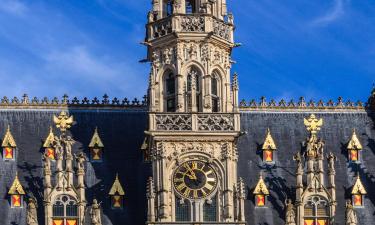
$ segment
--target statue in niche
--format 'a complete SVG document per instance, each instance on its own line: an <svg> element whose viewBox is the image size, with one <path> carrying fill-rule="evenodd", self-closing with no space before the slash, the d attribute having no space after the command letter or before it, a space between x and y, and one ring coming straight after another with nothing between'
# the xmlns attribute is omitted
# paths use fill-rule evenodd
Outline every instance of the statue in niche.
<svg viewBox="0 0 375 225"><path fill-rule="evenodd" d="M75 155L76 160L77 164L78 170L83 170L84 168L84 163L86 160L86 158L83 152L81 152L77 155Z"/></svg>
<svg viewBox="0 0 375 225"><path fill-rule="evenodd" d="M346 225L358 225L358 220L357 215L350 200L348 200L346 204Z"/></svg>
<svg viewBox="0 0 375 225"><path fill-rule="evenodd" d="M101 218L101 213L100 202L99 204L95 198L93 201L93 202L90 213L91 220L91 224L94 225L102 225Z"/></svg>
<svg viewBox="0 0 375 225"><path fill-rule="evenodd" d="M294 205L293 205L291 200L289 199L285 202L286 206L286 216L285 214L286 221L285 225L296 225L295 218L296 220L296 213L295 215Z"/></svg>
<svg viewBox="0 0 375 225"><path fill-rule="evenodd" d="M335 164L335 160L336 162L337 158L331 151L328 155L327 160L328 158L328 167L330 171L334 171L335 170L334 166Z"/></svg>
<svg viewBox="0 0 375 225"><path fill-rule="evenodd" d="M27 217L26 219L27 225L38 225L37 212L37 203L35 198L30 198L28 202L27 211Z"/></svg>

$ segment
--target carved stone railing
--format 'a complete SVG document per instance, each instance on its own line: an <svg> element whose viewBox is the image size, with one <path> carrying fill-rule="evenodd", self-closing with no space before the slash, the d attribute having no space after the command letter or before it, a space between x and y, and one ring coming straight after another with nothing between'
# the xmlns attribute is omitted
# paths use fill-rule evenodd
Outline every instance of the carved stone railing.
<svg viewBox="0 0 375 225"><path fill-rule="evenodd" d="M204 32L205 30L205 17L203 16L185 15L187 16L181 16L180 19L181 24L182 32Z"/></svg>
<svg viewBox="0 0 375 225"><path fill-rule="evenodd" d="M239 114L222 113L224 114L202 113L193 113L189 114L183 113L150 113L150 130L159 131L189 131L206 132L210 131L227 132L233 132L239 130L239 124L237 120L239 121Z"/></svg>
<svg viewBox="0 0 375 225"><path fill-rule="evenodd" d="M104 107L133 108L140 108L147 109L147 96L144 96L142 100L138 100L137 98L130 100L127 98L122 99L116 98L110 99L108 95L104 95L101 99L96 97L92 99L85 97L81 99L75 97L71 99L66 95L65 95L60 99L56 97L52 98L45 97L40 99L36 97L30 98L25 94L20 98L16 97L12 98L4 97L0 99L0 107Z"/></svg>
<svg viewBox="0 0 375 225"><path fill-rule="evenodd" d="M152 38L157 38L165 36L171 33L172 33L172 20L168 18L162 20L152 24Z"/></svg>
<svg viewBox="0 0 375 225"><path fill-rule="evenodd" d="M366 103L360 102L362 101L353 102L349 100L345 101L340 96L337 101L330 100L326 102L322 100L316 102L312 100L307 102L302 96L298 101L291 100L287 102L282 98L278 103L274 100L267 102L266 98L262 97L260 101L258 102L254 100L247 102L243 99L240 103L240 108L242 111L251 110L259 110L276 109L280 110L284 109L305 110L305 109L312 110L316 109L317 110L333 110L331 109L338 110L361 110L366 109Z"/></svg>
<svg viewBox="0 0 375 225"><path fill-rule="evenodd" d="M198 14L187 15L185 14L176 14L171 16L152 22L148 24L148 41L151 41L157 38L165 36L172 33L177 32L183 33L188 32L206 33L207 34L211 33L215 36L230 42L233 42L233 25L226 22L217 18L210 16L212 15Z"/></svg>
<svg viewBox="0 0 375 225"><path fill-rule="evenodd" d="M169 114L165 115L156 115L155 120L156 124L156 128L157 130L168 131L181 131L192 130L192 119L191 115L185 114Z"/></svg>

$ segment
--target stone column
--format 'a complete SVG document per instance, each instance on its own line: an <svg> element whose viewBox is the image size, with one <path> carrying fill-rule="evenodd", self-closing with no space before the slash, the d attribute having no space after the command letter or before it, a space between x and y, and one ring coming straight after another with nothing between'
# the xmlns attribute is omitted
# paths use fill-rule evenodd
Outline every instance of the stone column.
<svg viewBox="0 0 375 225"><path fill-rule="evenodd" d="M148 202L148 206L147 221L150 222L155 222L155 192L153 179L151 176L148 181L147 196Z"/></svg>
<svg viewBox="0 0 375 225"><path fill-rule="evenodd" d="M179 75L176 75L177 83L177 100L176 111L179 112L184 112L185 108L184 103L184 85L183 76L181 74L177 74Z"/></svg>

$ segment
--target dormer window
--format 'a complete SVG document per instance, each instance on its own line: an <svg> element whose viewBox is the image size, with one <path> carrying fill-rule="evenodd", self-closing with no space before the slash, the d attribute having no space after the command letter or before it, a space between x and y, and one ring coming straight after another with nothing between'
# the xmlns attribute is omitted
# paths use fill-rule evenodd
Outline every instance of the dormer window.
<svg viewBox="0 0 375 225"><path fill-rule="evenodd" d="M109 193L109 195L111 198L111 203L112 209L121 209L123 208L123 204L124 198L125 193L123 188L118 177L118 174L116 174L116 178L113 184Z"/></svg>
<svg viewBox="0 0 375 225"><path fill-rule="evenodd" d="M360 163L361 159L361 154L360 154L363 148L362 145L359 140L356 133L356 130L353 130L353 133L351 139L348 144L347 148L348 152L348 157L350 162L356 163Z"/></svg>
<svg viewBox="0 0 375 225"><path fill-rule="evenodd" d="M365 189L359 176L357 176L356 181L353 187L352 192L352 198L353 206L356 207L363 207L364 205L364 198L367 193L367 192Z"/></svg>
<svg viewBox="0 0 375 225"><path fill-rule="evenodd" d="M15 160L16 154L16 148L17 146L15 141L10 131L10 127L8 126L6 133L3 139L2 145L3 151L3 159L6 160Z"/></svg>
<svg viewBox="0 0 375 225"><path fill-rule="evenodd" d="M254 202L256 207L266 207L267 205L267 196L270 194L268 189L263 179L262 175L261 175L257 184L255 188L253 193L254 195Z"/></svg>
<svg viewBox="0 0 375 225"><path fill-rule="evenodd" d="M266 137L262 147L263 153L263 162L268 163L273 163L274 161L274 150L275 152L277 148L270 131L270 129L267 129Z"/></svg>
<svg viewBox="0 0 375 225"><path fill-rule="evenodd" d="M98 132L98 129L96 128L92 138L89 145L90 153L90 158L91 162L101 162L103 157L103 153L104 145L102 142Z"/></svg>
<svg viewBox="0 0 375 225"><path fill-rule="evenodd" d="M25 194L25 192L18 178L18 174L16 174L15 178L12 185L9 190L8 194L10 197L10 201L12 209L13 208L22 208L23 206L23 197Z"/></svg>
<svg viewBox="0 0 375 225"><path fill-rule="evenodd" d="M44 147L46 156L50 158L51 160L55 160L55 151L54 147L55 137L53 131L51 126L49 134L44 143L43 146Z"/></svg>

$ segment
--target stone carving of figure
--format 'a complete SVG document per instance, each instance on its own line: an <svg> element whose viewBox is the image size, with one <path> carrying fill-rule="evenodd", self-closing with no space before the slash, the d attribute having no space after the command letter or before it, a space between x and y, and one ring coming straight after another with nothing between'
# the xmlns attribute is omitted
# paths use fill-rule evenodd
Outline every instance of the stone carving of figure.
<svg viewBox="0 0 375 225"><path fill-rule="evenodd" d="M27 217L26 219L27 225L38 225L37 212L37 208L36 199L34 198L30 198L28 203L27 210Z"/></svg>
<svg viewBox="0 0 375 225"><path fill-rule="evenodd" d="M334 167L336 159L337 159L335 155L331 152L328 154L327 160L328 158L328 167L330 171L334 171L335 169Z"/></svg>
<svg viewBox="0 0 375 225"><path fill-rule="evenodd" d="M93 202L90 213L91 219L91 224L94 225L102 225L101 219L101 215L100 202L99 204L95 198L93 201Z"/></svg>
<svg viewBox="0 0 375 225"><path fill-rule="evenodd" d="M169 48L167 48L163 51L163 55L164 63L166 64L170 64L172 63L173 49Z"/></svg>
<svg viewBox="0 0 375 225"><path fill-rule="evenodd" d="M47 154L48 153L44 153L42 158L44 163L44 169L48 171L48 169L49 171L51 167L50 158Z"/></svg>
<svg viewBox="0 0 375 225"><path fill-rule="evenodd" d="M84 163L86 160L86 158L83 152L81 152L77 155L75 155L76 160L77 164L78 170L83 170L84 168Z"/></svg>
<svg viewBox="0 0 375 225"><path fill-rule="evenodd" d="M294 155L293 159L295 159L293 160L297 162L297 169L300 170L302 169L303 171L302 158L300 152L298 152Z"/></svg>
<svg viewBox="0 0 375 225"><path fill-rule="evenodd" d="M296 213L295 215L294 205L293 205L291 200L289 199L285 202L286 206L286 216L285 214L286 221L286 225L296 225L295 218L296 220Z"/></svg>
<svg viewBox="0 0 375 225"><path fill-rule="evenodd" d="M228 23L230 24L234 24L234 17L232 13L229 13L228 16Z"/></svg>
<svg viewBox="0 0 375 225"><path fill-rule="evenodd" d="M154 22L154 12L153 11L149 11L148 14L148 21L149 23Z"/></svg>
<svg viewBox="0 0 375 225"><path fill-rule="evenodd" d="M63 148L61 143L61 139L60 138L56 136L55 139L54 145L55 149L55 152L57 160L62 160L63 158Z"/></svg>
<svg viewBox="0 0 375 225"><path fill-rule="evenodd" d="M68 135L64 141L66 150L66 154L68 158L72 156L72 145L76 142L69 136Z"/></svg>
<svg viewBox="0 0 375 225"><path fill-rule="evenodd" d="M353 206L350 200L348 202L347 200L346 209L346 225L358 225L358 220L357 215L353 208Z"/></svg>

